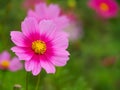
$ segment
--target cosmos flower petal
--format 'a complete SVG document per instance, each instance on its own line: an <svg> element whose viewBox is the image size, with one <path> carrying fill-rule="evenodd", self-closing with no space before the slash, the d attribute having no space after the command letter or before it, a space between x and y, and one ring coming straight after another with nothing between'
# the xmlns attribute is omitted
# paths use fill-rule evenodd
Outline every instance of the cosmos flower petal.
<svg viewBox="0 0 120 90"><path fill-rule="evenodd" d="M65 15L61 15L60 11L61 13L61 11L59 6L54 4L47 5L46 3L39 3L41 4L37 4L35 7L35 11L30 10L28 13L28 17L32 17L37 18L35 19L39 22L38 23L42 21L43 20L52 20L57 26L57 30L60 30L66 27L67 27L68 23L69 25L69 20Z"/></svg>
<svg viewBox="0 0 120 90"><path fill-rule="evenodd" d="M6 51L5 51L1 53L0 57L0 61L5 60L10 60L10 54Z"/></svg>
<svg viewBox="0 0 120 90"><path fill-rule="evenodd" d="M25 69L28 71L32 71L33 76L34 75L38 75L40 73L41 69L40 61L39 56L35 55L31 58L31 60L30 61L26 61L25 64Z"/></svg>
<svg viewBox="0 0 120 90"><path fill-rule="evenodd" d="M35 11L29 10L28 13L28 17L34 17L38 22L38 23L42 21L43 20L50 20L54 22L55 24L56 25L58 26L56 27L58 31L59 30L60 30L68 26L69 22L68 18L64 15L62 15L60 14L60 10L59 6L54 4L48 5L45 3L39 3L41 4L37 4L35 7Z"/></svg>
<svg viewBox="0 0 120 90"><path fill-rule="evenodd" d="M48 6L44 3L39 3L41 4L37 4L35 8L36 13L39 15L40 19L52 19L58 17L60 13L60 7L59 9L58 5L50 4L52 5Z"/></svg>
<svg viewBox="0 0 120 90"><path fill-rule="evenodd" d="M27 18L25 18L25 19L22 23L21 25L23 34L31 40L33 38L35 39L36 38L36 34L39 34L38 25L38 24L35 18L29 17ZM32 38L31 37L32 34Z"/></svg>
<svg viewBox="0 0 120 90"><path fill-rule="evenodd" d="M17 57L15 57L11 60L9 69L12 71L16 71L22 69L23 65L22 64Z"/></svg>
<svg viewBox="0 0 120 90"><path fill-rule="evenodd" d="M61 48L61 46L64 50L65 49L67 48L69 43L68 42L68 34L64 32L60 32L56 31L53 36L54 37L52 41L53 45L53 46Z"/></svg>
<svg viewBox="0 0 120 90"><path fill-rule="evenodd" d="M59 30L63 29L69 25L69 19L65 16L61 16L56 18L54 19L56 20L54 20L57 25L58 26L60 27L57 29L61 29Z"/></svg>
<svg viewBox="0 0 120 90"><path fill-rule="evenodd" d="M48 8L47 16L48 15L47 17L50 18L54 18L58 17L60 13L60 9L58 5L51 4Z"/></svg>
<svg viewBox="0 0 120 90"><path fill-rule="evenodd" d="M69 34L67 32L62 32L57 35L60 35L60 36L63 35L64 37L67 37L67 38L69 37ZM60 35L61 34L61 35Z"/></svg>
<svg viewBox="0 0 120 90"><path fill-rule="evenodd" d="M40 62L34 62L35 66L34 64L34 67L32 71L33 75L38 75L40 73L41 69L41 67Z"/></svg>
<svg viewBox="0 0 120 90"><path fill-rule="evenodd" d="M26 52L22 52L22 53L15 52L15 53L18 57L21 61L22 60L29 61L32 57L34 54L33 52L28 52L30 53Z"/></svg>
<svg viewBox="0 0 120 90"><path fill-rule="evenodd" d="M41 69L40 60L39 59L39 55L38 58L35 54L31 59L31 60L25 62L25 69L28 71L32 71L33 76L34 75L38 75L40 73Z"/></svg>
<svg viewBox="0 0 120 90"><path fill-rule="evenodd" d="M24 47L15 46L10 49L14 52L22 53L23 52L32 52L32 49L25 47Z"/></svg>
<svg viewBox="0 0 120 90"><path fill-rule="evenodd" d="M60 49L61 48L58 49L54 49L54 55L57 56L61 57L68 56L70 55L68 51L66 50L62 50L62 48Z"/></svg>
<svg viewBox="0 0 120 90"><path fill-rule="evenodd" d="M49 59L41 58L40 63L41 63L41 67L45 69L47 73L55 73L55 68L53 64L49 61L47 60Z"/></svg>
<svg viewBox="0 0 120 90"><path fill-rule="evenodd" d="M53 58L49 60L55 65L58 66L64 66L67 62L69 59L69 55L70 55L68 51L59 49L57 50L56 48L55 53L54 55L56 56L52 57Z"/></svg>
<svg viewBox="0 0 120 90"><path fill-rule="evenodd" d="M34 69L34 66L35 64L33 60L30 60L25 62L25 67L26 71L30 71Z"/></svg>
<svg viewBox="0 0 120 90"><path fill-rule="evenodd" d="M28 17L33 17L37 20L39 20L39 17L34 11L30 10L28 12Z"/></svg>
<svg viewBox="0 0 120 90"><path fill-rule="evenodd" d="M14 43L18 46L27 47L29 47L31 43L31 41L24 36L23 33L22 33L18 31L12 31L10 35L11 35L11 38Z"/></svg>
<svg viewBox="0 0 120 90"><path fill-rule="evenodd" d="M61 32L61 31L56 30L48 37L54 40L53 41L53 42L57 40L58 39L64 38L68 38L69 36L69 34L65 32Z"/></svg>
<svg viewBox="0 0 120 90"><path fill-rule="evenodd" d="M50 60L55 66L62 66L66 65L66 64L69 59L69 57L67 56L65 57L55 57Z"/></svg>
<svg viewBox="0 0 120 90"><path fill-rule="evenodd" d="M68 39L64 37L61 36L57 38L54 38L52 42L55 44L52 46L56 48L57 47L65 49L68 48L69 42L68 44ZM62 43L61 44L61 42L62 42Z"/></svg>
<svg viewBox="0 0 120 90"><path fill-rule="evenodd" d="M51 34L52 36L55 31L56 30L55 25L51 20L42 20L39 24L40 34L43 35L44 35L45 33L46 37L50 37Z"/></svg>
<svg viewBox="0 0 120 90"><path fill-rule="evenodd" d="M48 10L47 9L47 5L44 3L39 3L41 4L37 4L35 7L35 11L37 15L38 15L40 20L43 19L47 19L46 14L46 13Z"/></svg>

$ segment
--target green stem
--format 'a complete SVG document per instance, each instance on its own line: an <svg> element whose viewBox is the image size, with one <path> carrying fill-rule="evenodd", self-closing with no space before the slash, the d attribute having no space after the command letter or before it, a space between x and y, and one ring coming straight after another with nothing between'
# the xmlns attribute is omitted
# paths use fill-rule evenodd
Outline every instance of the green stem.
<svg viewBox="0 0 120 90"><path fill-rule="evenodd" d="M28 90L28 71L26 74L26 90Z"/></svg>
<svg viewBox="0 0 120 90"><path fill-rule="evenodd" d="M35 90L39 90L39 86L40 80L40 75L39 73L37 81L36 88Z"/></svg>

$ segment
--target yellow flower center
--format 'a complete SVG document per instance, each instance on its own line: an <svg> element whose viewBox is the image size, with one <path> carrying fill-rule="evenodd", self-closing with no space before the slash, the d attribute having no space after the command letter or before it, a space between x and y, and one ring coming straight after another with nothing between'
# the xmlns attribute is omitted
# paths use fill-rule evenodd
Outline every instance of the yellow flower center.
<svg viewBox="0 0 120 90"><path fill-rule="evenodd" d="M109 6L105 3L101 3L100 5L100 9L103 11L108 11L109 10Z"/></svg>
<svg viewBox="0 0 120 90"><path fill-rule="evenodd" d="M5 69L7 69L9 67L10 63L9 61L5 60L3 60L0 64L1 67Z"/></svg>
<svg viewBox="0 0 120 90"><path fill-rule="evenodd" d="M35 53L40 54L44 54L46 50L46 46L45 42L40 40L35 40L37 41L32 42L32 49L33 49Z"/></svg>

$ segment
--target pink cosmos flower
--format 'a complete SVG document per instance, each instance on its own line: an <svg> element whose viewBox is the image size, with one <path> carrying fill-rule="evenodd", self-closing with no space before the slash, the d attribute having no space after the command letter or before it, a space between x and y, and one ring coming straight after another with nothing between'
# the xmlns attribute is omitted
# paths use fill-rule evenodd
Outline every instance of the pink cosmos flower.
<svg viewBox="0 0 120 90"><path fill-rule="evenodd" d="M89 0L88 4L90 8L91 8L97 12L98 14L104 18L108 18L115 17L117 15L119 7L118 6L117 2L114 0Z"/></svg>
<svg viewBox="0 0 120 90"><path fill-rule="evenodd" d="M19 58L15 57L12 59L10 59L10 54L6 51L4 51L4 52L0 54L0 68L1 70L5 70L16 71L21 69L22 67L22 63L17 59Z"/></svg>
<svg viewBox="0 0 120 90"><path fill-rule="evenodd" d="M21 28L22 26L22 32L16 31L12 31L11 33L11 37L12 41L17 45L11 49L18 56L20 60L25 60L25 67L26 71L32 71L33 75L38 75L40 72L42 68L46 70L47 73L55 73L55 67L53 66L64 66L67 62L69 58L69 54L67 50L66 50L68 46L68 38L65 33L56 29L56 26L52 21L48 20L44 20L39 23L38 23L36 19L28 17L22 22Z"/></svg>
<svg viewBox="0 0 120 90"><path fill-rule="evenodd" d="M44 19L45 20L52 20L59 28L57 29L62 29L66 27L67 26L69 21L65 15L61 15L61 11L58 5L56 5L52 4L48 6L44 3L39 3L41 4L37 4L35 7L35 8L34 12L33 10L29 10L28 13L28 17L32 17L37 18L35 19L39 22Z"/></svg>
<svg viewBox="0 0 120 90"><path fill-rule="evenodd" d="M23 4L24 8L28 9L32 8L37 4L41 2L44 2L46 0L24 0Z"/></svg>

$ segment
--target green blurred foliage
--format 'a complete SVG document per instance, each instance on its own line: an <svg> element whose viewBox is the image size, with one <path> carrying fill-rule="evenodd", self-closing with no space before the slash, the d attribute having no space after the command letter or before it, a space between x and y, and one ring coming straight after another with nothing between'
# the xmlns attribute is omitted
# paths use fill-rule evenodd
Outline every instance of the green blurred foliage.
<svg viewBox="0 0 120 90"><path fill-rule="evenodd" d="M56 73L54 74L50 74L48 75L43 69L40 75L40 81L39 90L120 90L120 24L120 17L119 13L118 16L114 18L107 20L103 20L98 17L95 12L88 8L87 5L87 1L89 0L47 0L49 4L50 3L55 3L60 5L63 10L68 11L74 11L74 13L79 17L78 22L82 22L82 26L84 34L82 38L78 38L80 39L78 41L74 43L70 43L69 50L71 54L70 59L65 67L57 67L56 69ZM27 12L26 11L22 6L22 2L24 2L24 0L0 0L0 51L7 50L14 56L15 55L10 49L10 48L15 45L11 42L10 37L10 31L15 30L21 30L20 26L25 17ZM16 72L4 71L0 71L0 90L13 90L13 86L16 84L20 84L22 86L22 90L25 90L26 78L26 72L25 70L21 70ZM27 73L29 74L28 86L29 90L35 90L36 84L36 83L38 76L34 77L33 77L31 73ZM120 4L120 0L116 0L119 2ZM114 57L116 58L111 58Z"/></svg>

